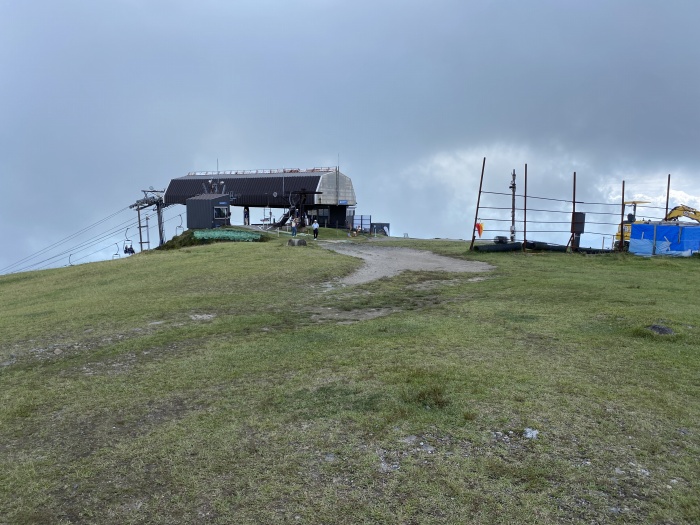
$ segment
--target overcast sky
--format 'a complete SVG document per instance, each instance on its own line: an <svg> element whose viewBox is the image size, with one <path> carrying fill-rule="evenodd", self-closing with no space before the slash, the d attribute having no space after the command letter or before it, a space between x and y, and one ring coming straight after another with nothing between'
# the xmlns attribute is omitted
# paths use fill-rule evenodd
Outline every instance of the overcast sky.
<svg viewBox="0 0 700 525"><path fill-rule="evenodd" d="M592 202L620 202L622 180L626 181L626 199L643 198L664 207L668 173L672 175L671 203L700 207L700 1L614 1L360 0L238 1L116 0L0 0L0 172L3 184L0 229L5 248L0 255L2 269L129 206L150 186L165 188L170 179L198 170L235 169L300 168L337 165L354 181L359 213L391 224L393 235L471 239L482 160L486 156L484 190L507 193L511 170L516 169L519 194L523 188L523 166L528 163L528 195L571 200L573 172L577 171L577 199ZM166 236L172 236L185 206L167 209ZM103 241L104 251L92 257L106 258L125 237L122 231ZM137 215L128 210L91 231L96 234ZM510 197L483 195L482 205L508 207ZM599 245L602 237L588 235L582 244ZM507 217L510 213L494 210L481 218ZM614 226L597 226L586 230L614 233ZM505 225L484 219L487 232ZM68 264L68 255L51 260L53 266ZM566 243L569 234L561 233L552 240ZM80 241L58 243L69 251Z"/></svg>

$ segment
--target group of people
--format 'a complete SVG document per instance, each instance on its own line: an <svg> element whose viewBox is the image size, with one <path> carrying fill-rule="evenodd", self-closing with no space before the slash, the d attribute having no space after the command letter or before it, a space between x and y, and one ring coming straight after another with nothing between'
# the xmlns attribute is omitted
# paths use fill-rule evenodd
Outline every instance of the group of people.
<svg viewBox="0 0 700 525"><path fill-rule="evenodd" d="M291 221L291 227L292 235L294 238L297 234L298 225L300 220L292 216ZM312 224L313 236L314 240L318 238L319 225L317 221L318 220L314 220Z"/></svg>

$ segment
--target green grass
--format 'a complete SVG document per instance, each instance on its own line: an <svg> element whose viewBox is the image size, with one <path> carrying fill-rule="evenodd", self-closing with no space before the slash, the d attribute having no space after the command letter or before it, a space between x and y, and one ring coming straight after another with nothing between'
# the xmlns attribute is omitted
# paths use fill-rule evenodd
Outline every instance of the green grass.
<svg viewBox="0 0 700 525"><path fill-rule="evenodd" d="M224 243L142 254L127 259L0 277L0 509L0 523L621 523L695 523L700 515L700 401L700 364L695 290L700 286L698 259L643 259L625 255L577 256L562 254L466 254L465 242L393 240L383 242L492 263L496 268L485 280L471 281L472 275L412 272L354 287L329 287L324 284L351 272L360 262L316 247L290 248L284 236L266 243ZM673 335L657 335L647 327L656 324L673 329ZM539 430L537 440L523 437L525 428Z"/></svg>

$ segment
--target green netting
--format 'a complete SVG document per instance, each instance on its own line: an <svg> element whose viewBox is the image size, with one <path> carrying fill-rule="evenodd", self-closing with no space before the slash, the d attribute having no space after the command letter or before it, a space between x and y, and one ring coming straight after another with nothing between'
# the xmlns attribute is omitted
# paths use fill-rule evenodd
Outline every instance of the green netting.
<svg viewBox="0 0 700 525"><path fill-rule="evenodd" d="M194 236L196 239L219 240L225 240L243 242L253 242L258 241L262 238L261 234L238 230L215 229L213 230L198 230L194 231Z"/></svg>

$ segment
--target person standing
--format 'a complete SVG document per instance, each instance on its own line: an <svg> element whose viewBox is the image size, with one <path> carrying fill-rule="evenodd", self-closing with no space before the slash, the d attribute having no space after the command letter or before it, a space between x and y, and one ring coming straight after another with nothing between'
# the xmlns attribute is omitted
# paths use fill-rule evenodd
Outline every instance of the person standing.
<svg viewBox="0 0 700 525"><path fill-rule="evenodd" d="M292 220L292 237L295 237L297 234L297 221L294 217Z"/></svg>
<svg viewBox="0 0 700 525"><path fill-rule="evenodd" d="M313 231L313 238L316 239L317 239L318 235L319 225L317 221L318 220L314 220L312 225Z"/></svg>

